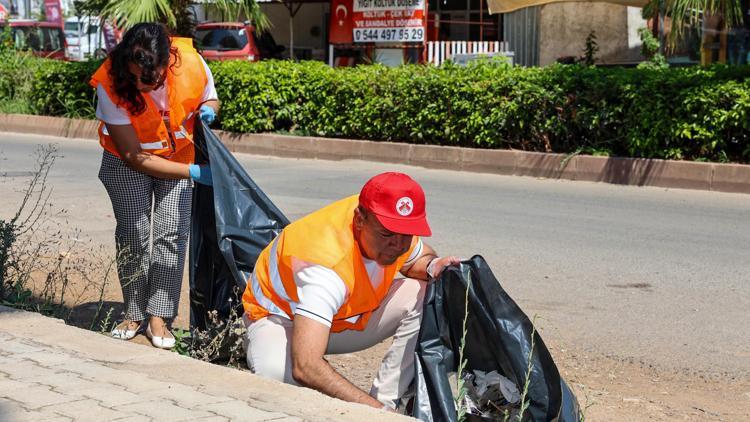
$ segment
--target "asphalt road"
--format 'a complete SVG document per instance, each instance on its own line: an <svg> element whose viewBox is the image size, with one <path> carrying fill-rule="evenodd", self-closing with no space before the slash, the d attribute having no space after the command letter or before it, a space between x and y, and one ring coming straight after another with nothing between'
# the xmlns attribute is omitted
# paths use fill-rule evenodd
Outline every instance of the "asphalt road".
<svg viewBox="0 0 750 422"><path fill-rule="evenodd" d="M396 170L408 173L422 184L428 196L428 214L434 236L428 240L439 252L467 257L483 254L506 289L530 316L537 314L543 338L558 345L661 367L715 376L750 377L750 333L748 311L750 307L750 196L735 194L551 180L447 171L356 161L340 162L275 158L238 154L238 159L270 198L293 220L333 200L355 193L368 178L381 171ZM33 151L39 145L58 142L60 155L50 175L53 210L65 209L67 213L50 218L67 233L78 227L81 238L110 245L114 226L110 204L97 176L101 151L96 142L27 135L0 133L0 218L7 218L18 207L21 189L34 165Z"/></svg>

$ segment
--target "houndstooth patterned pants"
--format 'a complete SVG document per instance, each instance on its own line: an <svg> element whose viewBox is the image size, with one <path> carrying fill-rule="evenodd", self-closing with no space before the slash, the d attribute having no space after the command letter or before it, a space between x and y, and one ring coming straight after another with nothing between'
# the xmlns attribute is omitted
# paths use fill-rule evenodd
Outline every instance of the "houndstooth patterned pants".
<svg viewBox="0 0 750 422"><path fill-rule="evenodd" d="M192 191L190 179L169 180L152 177L129 168L122 160L104 150L99 176L111 200L116 221L115 239L118 261L118 273L125 303L125 318L139 322L149 315L170 319L177 315L189 229Z"/></svg>

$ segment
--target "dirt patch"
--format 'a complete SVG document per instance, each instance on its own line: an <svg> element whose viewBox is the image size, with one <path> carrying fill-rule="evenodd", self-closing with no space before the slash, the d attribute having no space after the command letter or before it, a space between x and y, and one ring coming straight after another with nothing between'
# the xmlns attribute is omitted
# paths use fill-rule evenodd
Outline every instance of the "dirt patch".
<svg viewBox="0 0 750 422"><path fill-rule="evenodd" d="M586 408L586 417L590 420L693 420L697 421L716 420L748 420L750 416L750 397L746 396L750 389L750 382L747 378L735 379L725 375L693 375L687 370L678 372L631 361L578 351L575 347L549 346L561 373L576 393L582 408ZM554 346L554 338L550 341Z"/></svg>
<svg viewBox="0 0 750 422"><path fill-rule="evenodd" d="M712 379L706 376L692 376L607 357L581 352L569 347L549 347L562 374L576 394L587 420L596 421L634 420L669 421L679 420L702 421L737 421L750 419L750 379ZM362 352L328 357L332 365L341 373L365 391L369 391L371 381L377 370L380 360L388 348L389 341Z"/></svg>

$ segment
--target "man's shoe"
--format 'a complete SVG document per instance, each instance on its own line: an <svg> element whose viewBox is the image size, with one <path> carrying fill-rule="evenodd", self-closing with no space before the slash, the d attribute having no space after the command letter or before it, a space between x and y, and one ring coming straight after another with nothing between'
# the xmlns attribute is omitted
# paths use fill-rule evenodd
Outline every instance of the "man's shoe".
<svg viewBox="0 0 750 422"><path fill-rule="evenodd" d="M129 340L135 337L138 331L139 327L135 329L131 329L130 326L132 321L125 320L114 328L111 332L112 337L118 339L125 340Z"/></svg>
<svg viewBox="0 0 750 422"><path fill-rule="evenodd" d="M168 336L161 337L153 335L150 329L150 325L148 325L146 329L146 336L150 339L153 346L158 348L165 349L170 349L174 347L176 342L174 337L167 330Z"/></svg>

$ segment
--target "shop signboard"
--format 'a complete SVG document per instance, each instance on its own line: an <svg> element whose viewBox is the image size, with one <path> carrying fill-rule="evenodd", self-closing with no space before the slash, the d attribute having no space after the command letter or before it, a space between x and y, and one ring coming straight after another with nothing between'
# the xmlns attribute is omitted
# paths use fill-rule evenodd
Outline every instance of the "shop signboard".
<svg viewBox="0 0 750 422"><path fill-rule="evenodd" d="M7 18L8 14L8 10L2 5L4 4L0 4L0 22L4 22Z"/></svg>
<svg viewBox="0 0 750 422"><path fill-rule="evenodd" d="M108 21L104 21L102 28L103 36L105 44L105 49L108 53L112 51L115 47L119 41L120 35L118 30Z"/></svg>
<svg viewBox="0 0 750 422"><path fill-rule="evenodd" d="M46 19L48 22L52 22L57 23L63 28L63 17L61 5L60 0L45 0L44 2Z"/></svg>
<svg viewBox="0 0 750 422"><path fill-rule="evenodd" d="M329 40L332 44L377 43L395 44L424 42L426 31L426 0L332 0Z"/></svg>
<svg viewBox="0 0 750 422"><path fill-rule="evenodd" d="M425 0L353 0L353 39L355 43L367 43L371 42L380 43L424 42L426 29L425 8Z"/></svg>

